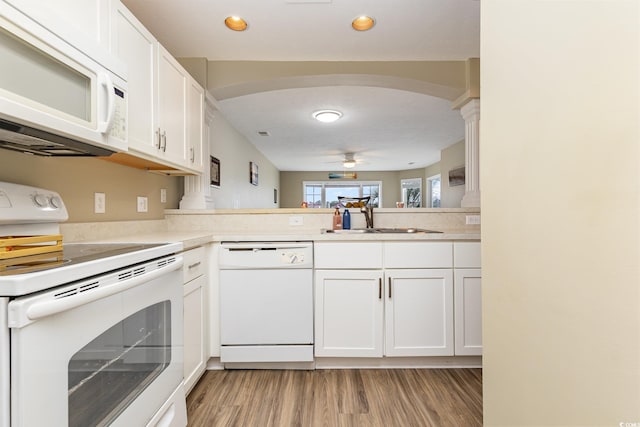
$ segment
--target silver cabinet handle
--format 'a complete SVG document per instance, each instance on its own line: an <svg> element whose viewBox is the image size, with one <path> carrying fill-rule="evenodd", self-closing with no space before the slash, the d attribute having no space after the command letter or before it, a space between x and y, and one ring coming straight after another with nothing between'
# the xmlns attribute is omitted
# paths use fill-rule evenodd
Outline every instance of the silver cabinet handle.
<svg viewBox="0 0 640 427"><path fill-rule="evenodd" d="M166 152L167 140L166 135L166 131L163 131L162 134L161 138L162 140L162 148L161 148L163 152Z"/></svg>
<svg viewBox="0 0 640 427"><path fill-rule="evenodd" d="M191 147L190 150L191 155L190 158L191 163L194 163L195 157L195 151L193 147Z"/></svg>
<svg viewBox="0 0 640 427"><path fill-rule="evenodd" d="M160 149L161 145L161 130L159 127L158 130L156 132L156 148L159 149Z"/></svg>
<svg viewBox="0 0 640 427"><path fill-rule="evenodd" d="M388 292L388 296L390 300L392 296L392 279L390 276L388 279L388 287L389 285Z"/></svg>
<svg viewBox="0 0 640 427"><path fill-rule="evenodd" d="M199 266L200 264L201 266L201 262L196 262L196 263L188 265L188 269L191 269Z"/></svg>

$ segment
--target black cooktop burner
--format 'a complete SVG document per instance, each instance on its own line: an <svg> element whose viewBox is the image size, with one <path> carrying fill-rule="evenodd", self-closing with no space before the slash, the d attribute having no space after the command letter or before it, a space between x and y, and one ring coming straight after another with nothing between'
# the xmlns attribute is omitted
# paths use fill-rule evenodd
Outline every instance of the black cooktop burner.
<svg viewBox="0 0 640 427"><path fill-rule="evenodd" d="M63 251L54 252L22 257L14 258L0 261L0 276L15 275L56 268L64 266L77 264L90 261L142 250L163 245L159 244L95 243L69 243L63 245Z"/></svg>

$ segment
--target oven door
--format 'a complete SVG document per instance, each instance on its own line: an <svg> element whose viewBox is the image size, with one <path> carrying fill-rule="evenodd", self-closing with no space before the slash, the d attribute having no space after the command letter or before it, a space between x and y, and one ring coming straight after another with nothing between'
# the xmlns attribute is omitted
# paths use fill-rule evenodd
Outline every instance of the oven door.
<svg viewBox="0 0 640 427"><path fill-rule="evenodd" d="M170 265L158 261L136 266L54 289L44 293L17 299L9 303L9 324L11 331L11 426L90 426L103 425L146 426L182 382L183 369L182 278L181 273L182 257L173 255ZM165 425L186 425L186 410L183 393L181 402L169 412L179 420Z"/></svg>

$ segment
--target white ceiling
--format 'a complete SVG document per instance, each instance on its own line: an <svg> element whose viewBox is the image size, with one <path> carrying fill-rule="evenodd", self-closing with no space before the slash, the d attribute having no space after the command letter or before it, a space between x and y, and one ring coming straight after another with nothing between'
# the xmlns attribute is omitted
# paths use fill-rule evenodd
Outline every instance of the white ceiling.
<svg viewBox="0 0 640 427"><path fill-rule="evenodd" d="M321 61L463 60L479 56L480 0L136 0L122 0L125 4L175 57L204 57L213 60ZM438 161L441 149L464 138L464 124L458 111L451 111L450 101L418 93L378 87L343 85L269 91L220 100L219 107L225 118L281 170L342 170L340 162L346 152L354 152L359 163L354 170L399 170L425 166ZM329 125L316 122L311 118L311 112L324 108L337 108L345 114L339 121ZM373 16L377 23L372 30L362 33L351 30L350 21L362 14ZM248 30L241 33L228 30L222 22L228 15L240 15L249 22ZM256 132L266 130L271 136L261 137Z"/></svg>

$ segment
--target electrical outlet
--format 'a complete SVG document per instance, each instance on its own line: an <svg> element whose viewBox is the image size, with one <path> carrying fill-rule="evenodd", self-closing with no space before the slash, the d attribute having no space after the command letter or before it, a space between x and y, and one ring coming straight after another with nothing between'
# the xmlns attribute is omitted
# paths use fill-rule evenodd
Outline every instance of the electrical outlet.
<svg viewBox="0 0 640 427"><path fill-rule="evenodd" d="M163 189L160 189L160 202L162 203L166 203L167 201L167 191L165 188L161 188Z"/></svg>
<svg viewBox="0 0 640 427"><path fill-rule="evenodd" d="M466 215L466 225L480 225L481 223L480 215Z"/></svg>
<svg viewBox="0 0 640 427"><path fill-rule="evenodd" d="M94 213L99 214L104 214L106 211L106 194L104 193L100 193L96 192L95 194L94 192Z"/></svg>
<svg viewBox="0 0 640 427"><path fill-rule="evenodd" d="M301 216L290 216L289 219L289 225L294 226L302 226L303 224L303 217Z"/></svg>
<svg viewBox="0 0 640 427"><path fill-rule="evenodd" d="M137 199L137 212L148 212L148 197L138 196Z"/></svg>

